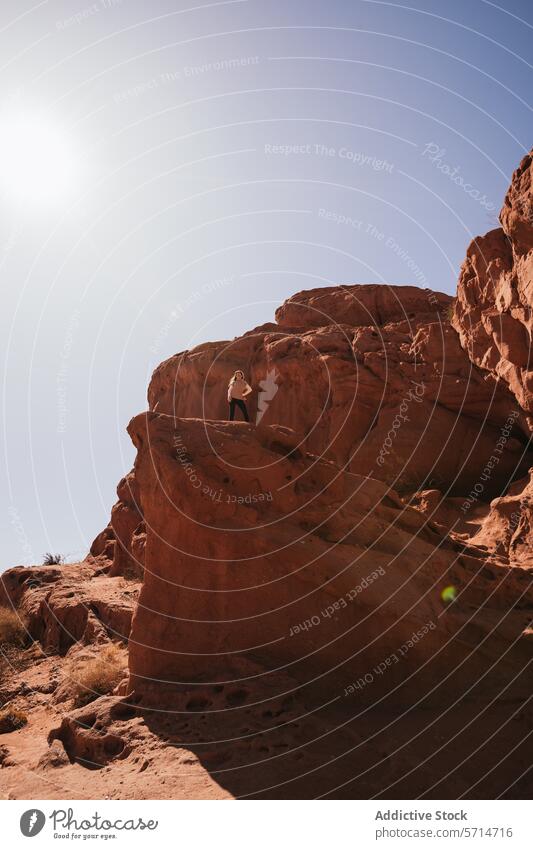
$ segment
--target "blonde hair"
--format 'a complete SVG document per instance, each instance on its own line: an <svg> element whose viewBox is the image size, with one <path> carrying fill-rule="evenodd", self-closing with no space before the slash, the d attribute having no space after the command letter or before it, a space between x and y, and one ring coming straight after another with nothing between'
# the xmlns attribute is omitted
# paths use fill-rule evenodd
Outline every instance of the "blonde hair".
<svg viewBox="0 0 533 849"><path fill-rule="evenodd" d="M230 384L232 384L238 379L237 375L241 375L241 379L245 379L244 373L241 369L237 369L234 373L230 381Z"/></svg>

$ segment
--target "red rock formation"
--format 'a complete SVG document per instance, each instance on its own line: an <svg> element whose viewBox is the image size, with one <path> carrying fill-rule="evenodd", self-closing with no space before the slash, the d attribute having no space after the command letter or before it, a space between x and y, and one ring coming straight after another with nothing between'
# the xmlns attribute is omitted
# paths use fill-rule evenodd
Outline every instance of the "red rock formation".
<svg viewBox="0 0 533 849"><path fill-rule="evenodd" d="M70 647L80 640L90 643L111 639L127 641L131 625L131 621L138 585L130 584L131 593L126 591L121 579L96 574L94 564L90 562L57 566L16 567L5 572L0 577L0 606L15 608L26 622L29 634L47 650L65 655Z"/></svg>
<svg viewBox="0 0 533 849"><path fill-rule="evenodd" d="M466 492L477 482L510 411L517 407L511 394L470 363L444 313L451 300L448 296L407 287L362 285L302 292L287 301L276 313L279 325L266 325L231 342L210 343L170 358L155 370L148 392L150 410L179 417L226 418L226 385L235 368L243 368L256 391L249 406L252 420L256 419L263 383L271 375L262 423L280 423L295 430L306 450L332 459L356 473L369 474L391 484L398 491L423 487L428 482L451 495ZM526 472L531 460L522 459L525 424L521 410L512 440L487 489L487 496L500 493L508 479Z"/></svg>
<svg viewBox="0 0 533 849"><path fill-rule="evenodd" d="M507 387L471 361L446 317L449 297L408 287L363 286L312 290L294 296L276 312L277 325L267 324L231 342L205 344L170 359L156 368L148 394L152 415L136 417L128 427L139 454L129 479L146 526L145 578L132 629L130 649L131 688L148 699L159 699L167 687L222 680L238 671L242 658L252 658L267 670L281 666L303 683L327 675L341 682L377 665L427 622L433 623L421 653L413 652L397 669L398 682L427 662L424 679L429 686L443 676L443 666L428 661L445 649L450 671L459 666L466 681L471 673L466 659L483 633L495 656L503 638L517 640L509 668L530 650L521 615L500 634L493 614L467 618L459 603L445 612L439 593L445 583L455 586L467 606L481 600L496 579L495 609L503 611L527 590L527 576L518 570L509 582L509 549L494 548L486 578L483 564L490 549L471 524L492 497L500 498L511 482L525 473L531 464L526 417ZM250 412L260 426L216 422L224 415L227 380L241 366L254 387L266 388L268 404L255 399ZM386 569L380 580L345 610L341 602L372 566ZM437 490L430 510L414 497L414 510L404 502L429 483ZM321 615L332 603L337 605L335 616ZM450 638L458 630L464 631L460 644ZM460 508L475 489L467 510ZM300 622L314 622L294 633ZM413 696L406 690L396 701ZM391 671L386 687L397 679ZM447 510L447 522L437 520Z"/></svg>
<svg viewBox="0 0 533 849"><path fill-rule="evenodd" d="M232 341L207 343L170 358L155 370L148 392L149 411L136 416L127 428L138 451L134 469L120 482L110 524L95 540L85 563L59 567L17 567L1 575L0 604L16 607L49 655L32 674L30 696L23 668L1 692L40 709L48 694L60 705L71 693L52 654L96 653L101 642L129 637L129 676L114 694L58 718L39 720L51 746L18 766L9 745L0 747L0 763L28 787L25 798L44 796L41 773L63 772L76 779L75 764L101 768L99 786L112 796L119 773L132 794L203 795L208 771L218 776L213 796L242 795L311 797L327 792L336 795L471 795L531 795L519 744L531 728L528 673L532 649L533 489L529 440L533 427L533 371L530 360L533 255L532 158L527 156L516 171L501 214L502 228L475 240L468 249L449 323L450 297L412 287L369 285L322 288L296 294L277 310L276 319ZM227 379L240 367L256 391L250 403L252 424L225 421ZM434 758L433 731L426 733L426 717L451 736L445 757ZM398 755L397 728L411 747L409 755ZM356 777L352 751L359 750L365 767ZM66 783L58 796L80 796L80 788ZM138 584L124 579L144 576L137 605ZM496 745L484 746L489 727ZM512 703L512 724L504 706Z"/></svg>
<svg viewBox="0 0 533 849"><path fill-rule="evenodd" d="M396 286L376 284L362 284L345 286L323 287L294 294L276 310L276 321L278 326L287 330L298 328L312 329L335 325L346 325L354 327L384 326L390 324L406 322L416 325L423 321L430 322L435 320L451 302L450 296L427 289L423 290L413 286Z"/></svg>
<svg viewBox="0 0 533 849"><path fill-rule="evenodd" d="M528 572L515 568L512 582L507 580L509 569L495 561L486 567L484 550L448 539L415 510L403 504L392 489L378 480L348 472L331 461L302 452L294 433L281 427L180 419L149 412L133 418L128 430L138 450L135 472L147 529L145 577L130 636L130 688L147 703L163 700L179 687L241 679L242 658L260 663L266 675L282 668L312 692L347 687L395 655L416 633L423 633L413 648L389 665L385 688L395 690L394 703L413 699L421 692L400 686L410 674L416 674L419 686L433 687L449 674L470 682L472 654L478 675L485 662L474 653L482 633L485 643L485 659L498 657L503 642L517 641L498 671L500 679L526 659L531 648L524 632L523 614L507 615L517 598L533 603ZM455 585L460 599L448 610L439 595L446 585ZM382 689L378 679L359 699L375 699Z"/></svg>
<svg viewBox="0 0 533 849"><path fill-rule="evenodd" d="M514 174L500 214L501 227L475 239L469 247L461 272L452 320L462 345L473 362L493 377L508 385L524 415L522 427L530 436L533 431L533 367L531 360L531 346L533 291L533 191L532 186L533 158L530 152L522 161ZM489 550L504 554L511 563L532 564L533 538L530 527L532 489L531 476L511 487L505 496L492 502L490 506L476 505L471 521L476 520L475 538L487 544Z"/></svg>
<svg viewBox="0 0 533 849"><path fill-rule="evenodd" d="M461 272L453 315L453 324L459 334L461 343L474 363L496 375L508 384L521 407L528 415L528 428L533 431L533 367L531 356L532 310L533 300L533 193L532 188L533 156L528 154L514 173L500 216L502 227L474 240L469 247Z"/></svg>
<svg viewBox="0 0 533 849"><path fill-rule="evenodd" d="M145 540L144 525L139 506L139 497L134 476L131 472L121 480L117 487L118 500L112 508L110 524L96 538L93 542L89 553L103 564L104 570L108 572L110 576L124 576L142 578L144 558L144 544Z"/></svg>

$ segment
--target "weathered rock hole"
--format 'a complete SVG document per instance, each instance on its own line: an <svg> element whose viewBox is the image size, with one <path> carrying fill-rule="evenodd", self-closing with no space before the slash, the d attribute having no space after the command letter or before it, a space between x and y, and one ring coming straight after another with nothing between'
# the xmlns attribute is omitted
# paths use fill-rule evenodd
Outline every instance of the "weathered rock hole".
<svg viewBox="0 0 533 849"><path fill-rule="evenodd" d="M118 702L111 708L110 712L111 718L125 721L134 718L137 714L136 708L130 704L122 702Z"/></svg>
<svg viewBox="0 0 533 849"><path fill-rule="evenodd" d="M241 704L245 702L249 694L247 690L242 688L243 689L238 689L228 693L226 696L226 700L229 705L235 706Z"/></svg>
<svg viewBox="0 0 533 849"><path fill-rule="evenodd" d="M97 718L96 713L92 713L82 717L78 720L78 724L83 728L87 728L87 729L91 728L95 725Z"/></svg>
<svg viewBox="0 0 533 849"><path fill-rule="evenodd" d="M212 702L206 698L201 696L195 696L188 701L186 705L186 710L193 711L199 711L203 710L208 707L211 706Z"/></svg>
<svg viewBox="0 0 533 849"><path fill-rule="evenodd" d="M124 741L119 737L115 735L110 735L105 738L104 743L104 750L106 754L111 757L115 757L123 752L124 748Z"/></svg>

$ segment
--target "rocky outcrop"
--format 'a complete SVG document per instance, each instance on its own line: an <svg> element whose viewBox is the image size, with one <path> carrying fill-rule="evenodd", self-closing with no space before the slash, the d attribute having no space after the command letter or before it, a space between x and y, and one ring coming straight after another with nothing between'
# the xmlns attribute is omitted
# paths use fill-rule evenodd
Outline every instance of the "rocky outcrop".
<svg viewBox="0 0 533 849"><path fill-rule="evenodd" d="M139 506L139 497L134 476L130 473L121 479L117 487L118 500L112 508L110 524L96 538L91 546L90 553L92 557L97 559L105 572L114 577L121 575L131 578L142 578L144 562L145 527Z"/></svg>
<svg viewBox="0 0 533 849"><path fill-rule="evenodd" d="M276 320L278 327L288 330L300 328L309 329L331 326L368 327L381 327L391 324L405 323L409 326L415 327L422 322L430 323L446 310L452 299L447 295L427 289L423 290L413 286L398 286L370 284L361 284L318 288L304 291L294 295L276 310Z"/></svg>
<svg viewBox="0 0 533 849"><path fill-rule="evenodd" d="M533 366L531 358L531 346L533 295L533 192L532 188L533 158L531 153L524 157L514 174L500 214L501 227L475 239L469 247L461 271L452 319L453 326L458 332L461 344L473 363L485 371L489 377L509 386L523 415L521 427L529 438L533 432ZM529 475L509 488L504 497L496 499L490 505L477 505L472 514L475 538L487 545L490 551L505 552L509 562L532 565L533 539L530 525L533 484Z"/></svg>
<svg viewBox="0 0 533 849"><path fill-rule="evenodd" d="M395 704L415 698L413 689L401 685L416 672L418 684L430 688L451 675L463 683L472 680L472 656L477 673L501 654L502 645L515 644L498 669L500 678L524 661L531 649L522 611L508 614L517 601L533 605L528 571L515 569L510 582L509 569L495 559L488 564L486 550L450 539L414 508L405 505L390 487L375 479L351 473L331 461L303 451L295 434L284 427L179 419L151 412L133 418L128 430L138 450L135 472L147 528L145 576L130 635L130 690L147 702L163 700L184 686L239 680L242 657L261 664L265 675L283 668L311 692L341 691L384 663L389 667L385 688L395 690ZM359 700L376 699L383 685L378 678L368 690L360 689ZM446 586L453 586L458 600L448 609L440 594ZM483 638L483 658L475 651ZM491 688L489 675L483 684Z"/></svg>
<svg viewBox="0 0 533 849"><path fill-rule="evenodd" d="M466 259L462 266L453 316L453 324L459 334L463 346L474 363L505 381L526 413L529 430L533 430L533 364L531 358L532 311L533 303L533 193L532 189L533 157L528 153L515 172L500 215L501 227L475 239L468 248Z"/></svg>
<svg viewBox="0 0 533 849"><path fill-rule="evenodd" d="M90 769L101 767L118 758L122 759L128 756L131 750L120 734L107 730L112 721L118 719L130 718L136 713L131 707L123 706L115 700L104 698L99 706L100 712L103 706L111 702L111 709L102 721L98 722L97 713L92 706L79 708L63 718L60 726L49 733L48 742L55 747L61 758L61 765L63 765L65 756L72 762L80 763ZM49 762L42 765L45 769ZM63 747L57 748L58 743Z"/></svg>
<svg viewBox="0 0 533 849"><path fill-rule="evenodd" d="M448 296L409 287L362 285L302 292L287 301L276 313L279 324L263 326L231 342L209 343L171 358L156 368L148 392L150 410L178 417L226 418L226 385L235 368L243 368L256 391L250 405L251 420L282 424L294 430L305 450L331 459L355 473L367 474L392 485L398 492L432 485L451 495L467 492L476 484L511 411L517 410L516 425L504 456L492 474L485 498L499 494L509 480L524 474L533 461L533 455L524 451L526 422L511 393L470 362L448 320L446 310L452 300Z"/></svg>
<svg viewBox="0 0 533 849"><path fill-rule="evenodd" d="M14 567L0 575L0 606L16 609L27 626L29 636L40 643L45 650L65 655L72 646L79 641L90 643L112 639L127 641L130 631L132 614L138 593L138 585L131 583L126 587L122 578L112 578L98 572L92 562L56 566Z"/></svg>
<svg viewBox="0 0 533 849"><path fill-rule="evenodd" d="M511 382L503 380L488 356L477 357L449 321L450 297L409 287L363 285L316 289L294 295L276 311L276 324L266 324L230 342L208 343L170 358L155 370L148 392L150 412L134 418L128 429L138 451L135 467L127 479L138 512L124 525L124 550L132 554L137 519L142 516L146 572L130 638L130 688L147 701L163 698L162 693L237 676L243 659L259 663L266 672L283 667L299 682L340 687L379 666L422 629L425 637L386 677L398 703L414 695L400 684L416 670L430 689L442 677L444 667L464 683L510 641L509 671L530 653L530 636L521 612L508 617L504 611L529 608L529 541L523 492L533 457L530 450L528 413ZM250 405L252 424L224 422L228 376L239 367L258 391ZM485 254L498 269L515 261L506 239L489 233ZM440 596L444 588L452 588L453 607ZM471 268L479 268L479 253L471 253ZM508 225L525 240L523 229L515 222ZM460 310L461 294L454 309L455 324ZM482 639L483 659L475 650Z"/></svg>
<svg viewBox="0 0 533 849"><path fill-rule="evenodd" d="M450 326L448 296L408 287L362 285L318 289L293 295L276 313L276 324L266 324L231 342L209 343L170 358L155 370L148 392L151 413L135 418L128 428L138 451L134 474L146 528L146 575L132 629L130 652L130 687L150 698L175 685L222 680L235 672L235 660L249 657L269 669L288 668L298 681L364 679L365 669L374 668L427 623L432 623L419 646L397 666L398 684L417 668L428 666L422 676L430 687L443 672L442 657L467 680L471 655L478 674L483 661L475 650L481 638L486 661L511 639L510 667L529 655L531 636L520 611L514 618L500 613L530 608L527 477L531 461L528 409L516 369L527 369L529 351L525 334L530 231L527 227L530 159L516 173L502 215L503 228L472 244L464 267ZM223 423L227 379L239 367L260 391L251 406L253 425ZM380 576L347 602L358 582L377 570ZM504 288L512 275L521 306ZM453 607L440 597L444 584L452 588ZM386 687L395 686L395 672L389 673Z"/></svg>

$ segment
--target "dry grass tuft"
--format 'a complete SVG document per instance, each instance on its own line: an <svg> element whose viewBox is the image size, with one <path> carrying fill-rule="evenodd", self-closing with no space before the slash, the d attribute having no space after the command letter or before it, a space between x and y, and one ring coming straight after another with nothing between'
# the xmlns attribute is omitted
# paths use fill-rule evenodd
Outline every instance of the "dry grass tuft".
<svg viewBox="0 0 533 849"><path fill-rule="evenodd" d="M445 315L446 319L451 322L453 318L454 314L455 303L456 299L454 299L446 306Z"/></svg>
<svg viewBox="0 0 533 849"><path fill-rule="evenodd" d="M112 643L103 647L97 656L74 665L70 673L76 706L81 706L86 704L102 695L110 693L119 682L125 677L126 667L124 655L116 644Z"/></svg>
<svg viewBox="0 0 533 849"><path fill-rule="evenodd" d="M61 554L57 553L55 554L50 552L46 552L43 556L43 564L48 566L53 565L60 565L64 563L64 558Z"/></svg>
<svg viewBox="0 0 533 849"><path fill-rule="evenodd" d="M25 620L21 615L11 608L5 607L0 607L0 644L22 648L28 643L28 637Z"/></svg>
<svg viewBox="0 0 533 849"><path fill-rule="evenodd" d="M13 707L8 707L0 710L0 733L8 733L19 729L25 725L28 721L27 715L22 711Z"/></svg>

